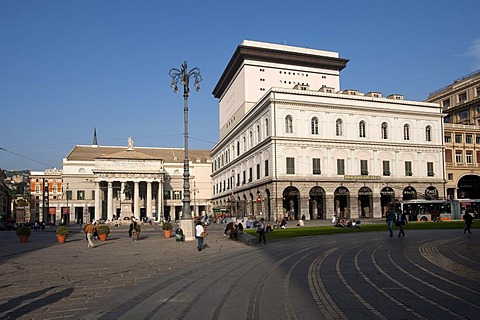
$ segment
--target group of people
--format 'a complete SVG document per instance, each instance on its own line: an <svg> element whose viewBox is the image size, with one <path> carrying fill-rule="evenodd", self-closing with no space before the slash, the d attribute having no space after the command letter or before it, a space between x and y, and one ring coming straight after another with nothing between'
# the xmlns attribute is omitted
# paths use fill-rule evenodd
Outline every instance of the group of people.
<svg viewBox="0 0 480 320"><path fill-rule="evenodd" d="M229 236L229 239L236 240L238 240L239 235L243 233L244 228L242 223L241 222L237 224L237 223L232 221L232 222L227 223L224 233L224 236Z"/></svg>
<svg viewBox="0 0 480 320"><path fill-rule="evenodd" d="M139 239L141 229L141 225L139 221L134 217L131 218L131 224L130 222L128 233L130 238L134 237L133 241L138 241Z"/></svg>
<svg viewBox="0 0 480 320"><path fill-rule="evenodd" d="M336 214L334 214L334 215L332 218L332 225L333 223L335 227L348 228L360 228L361 220L349 219L338 219Z"/></svg>
<svg viewBox="0 0 480 320"><path fill-rule="evenodd" d="M396 213L392 211L388 211L386 215L386 222L388 227L389 233L389 237L393 237L393 227L394 225L398 227L399 229L398 237L404 237L405 235L404 226L409 223L406 215L404 212L400 211Z"/></svg>

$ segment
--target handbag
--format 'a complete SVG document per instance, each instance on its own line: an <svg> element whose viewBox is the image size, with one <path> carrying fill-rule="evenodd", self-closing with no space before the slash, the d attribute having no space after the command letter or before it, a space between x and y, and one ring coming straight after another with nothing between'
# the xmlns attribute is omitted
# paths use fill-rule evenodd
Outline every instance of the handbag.
<svg viewBox="0 0 480 320"><path fill-rule="evenodd" d="M201 237L204 238L206 237L206 233L204 230L201 234Z"/></svg>

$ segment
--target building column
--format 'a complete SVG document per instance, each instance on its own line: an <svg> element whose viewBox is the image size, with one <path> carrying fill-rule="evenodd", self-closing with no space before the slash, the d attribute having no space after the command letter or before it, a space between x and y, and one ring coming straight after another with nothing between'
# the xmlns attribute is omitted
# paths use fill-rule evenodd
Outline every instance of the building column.
<svg viewBox="0 0 480 320"><path fill-rule="evenodd" d="M120 201L122 201L126 200L124 192L125 188L125 181L122 181L121 184L120 197Z"/></svg>
<svg viewBox="0 0 480 320"><path fill-rule="evenodd" d="M101 206L100 187L100 182L96 181L95 184L95 220L97 221L102 217Z"/></svg>
<svg viewBox="0 0 480 320"><path fill-rule="evenodd" d="M163 180L162 178L159 182L157 198L157 221L159 221L163 220Z"/></svg>
<svg viewBox="0 0 480 320"><path fill-rule="evenodd" d="M139 200L140 202L139 193L139 183L140 182L136 181L134 183L134 192L133 196L134 208L134 215L136 219L139 219L140 217L140 209Z"/></svg>
<svg viewBox="0 0 480 320"><path fill-rule="evenodd" d="M152 183L151 181L147 181L146 200L146 216L151 218L152 216L152 200L153 202L152 195Z"/></svg>
<svg viewBox="0 0 480 320"><path fill-rule="evenodd" d="M107 220L111 221L113 218L113 184L112 182L108 182L108 186L107 205Z"/></svg>

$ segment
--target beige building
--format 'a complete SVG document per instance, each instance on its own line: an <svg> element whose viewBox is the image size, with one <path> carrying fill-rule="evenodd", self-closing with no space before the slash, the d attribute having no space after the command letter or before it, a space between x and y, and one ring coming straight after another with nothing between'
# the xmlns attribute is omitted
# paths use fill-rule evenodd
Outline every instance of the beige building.
<svg viewBox="0 0 480 320"><path fill-rule="evenodd" d="M183 193L183 168L184 152L183 148L165 148L133 147L133 139L129 138L127 147L90 145L76 145L63 161L63 170L54 176L48 169L45 173L31 174L31 189L39 204L37 209L39 220L45 219L49 222L56 223L60 221L81 223L93 219L110 221L127 217L148 218L158 221L168 217L177 220L181 217ZM208 214L212 211L210 202L211 194L211 163L209 150L189 150L190 168L191 211L193 216ZM42 199L48 199L48 204ZM43 190L47 191L46 196Z"/></svg>
<svg viewBox="0 0 480 320"><path fill-rule="evenodd" d="M394 199L444 198L443 117L439 104L405 100L398 94L383 95L379 92L362 93L357 90L340 90L340 72L348 63L335 52L250 41L244 41L236 50L213 91L214 96L219 99L220 140L212 150L213 172L212 176L213 192L212 199L214 206L237 216L250 214L272 220L286 216L310 219L329 219L335 214L342 218L382 217L386 206Z"/></svg>
<svg viewBox="0 0 480 320"><path fill-rule="evenodd" d="M446 191L449 199L460 199L465 198L476 199L480 199L480 70L453 81L455 82L430 94L426 101L431 102L439 103L446 115L444 119L445 125L444 129L446 173L447 174Z"/></svg>

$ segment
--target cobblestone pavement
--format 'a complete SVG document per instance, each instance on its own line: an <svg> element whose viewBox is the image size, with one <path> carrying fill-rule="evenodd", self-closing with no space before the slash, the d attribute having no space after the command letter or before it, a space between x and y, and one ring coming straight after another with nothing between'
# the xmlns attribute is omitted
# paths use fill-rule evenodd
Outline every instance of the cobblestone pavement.
<svg viewBox="0 0 480 320"><path fill-rule="evenodd" d="M70 233L66 244L57 244L54 232L33 232L28 244L19 244L14 232L1 232L0 318L5 319L291 319L345 319L478 318L480 310L480 296L478 292L480 281L480 239L476 228L472 234L464 235L461 230L407 230L404 238L388 238L387 232L342 234L308 237L269 242L265 245L249 246L223 238L223 225L211 225L207 239L208 248L200 252L196 251L196 241L177 243L174 237L165 239L159 229L144 227L140 241L134 242L127 237L125 229L114 229L107 242L96 241L96 248L88 249L83 233Z"/></svg>

